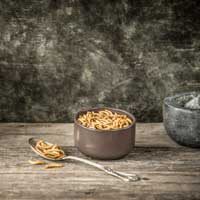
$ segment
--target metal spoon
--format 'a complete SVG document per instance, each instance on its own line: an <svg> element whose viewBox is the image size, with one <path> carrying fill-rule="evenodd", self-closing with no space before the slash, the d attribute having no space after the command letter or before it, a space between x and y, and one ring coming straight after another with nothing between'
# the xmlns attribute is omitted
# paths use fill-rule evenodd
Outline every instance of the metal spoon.
<svg viewBox="0 0 200 200"><path fill-rule="evenodd" d="M44 155L38 151L37 150L35 147L38 140L39 139L31 138L28 141L29 144L31 148L35 153L44 158L48 160L55 161L69 160L73 160L81 162L89 165L99 169L105 172L110 175L114 176L122 180L127 182L130 181L136 181L140 180L140 177L138 175L134 174L130 174L118 171L114 171L114 170L108 167L101 165L89 160L73 156L69 156L65 155L64 157L57 159L50 158ZM52 143L45 142L45 143L50 144Z"/></svg>

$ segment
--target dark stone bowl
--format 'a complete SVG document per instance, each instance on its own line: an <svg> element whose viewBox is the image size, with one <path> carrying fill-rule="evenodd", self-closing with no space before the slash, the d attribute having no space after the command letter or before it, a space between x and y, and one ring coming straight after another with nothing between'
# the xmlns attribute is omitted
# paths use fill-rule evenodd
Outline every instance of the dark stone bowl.
<svg viewBox="0 0 200 200"><path fill-rule="evenodd" d="M200 110L193 110L186 108L184 108L185 103L189 100L190 100L192 95L198 96L196 92L191 92L189 93L184 93L180 94L170 97L168 97L164 99L163 110L163 115L164 125L166 130L168 134L173 140L179 144L186 146L198 148L200 147Z"/></svg>
<svg viewBox="0 0 200 200"><path fill-rule="evenodd" d="M75 145L79 150L81 152L88 156L99 159L117 159L122 157L128 154L132 149L135 143L135 128L136 122L135 117L131 114L125 111L119 109L109 108L92 108L94 109L83 110L78 112L75 117L74 122L74 137ZM121 129L115 130L101 130L93 129L85 127L78 122L77 120L79 116L80 115L84 114L88 111L98 111L103 109L107 109L113 112L116 112L120 114L124 114L128 116L134 122L129 126Z"/></svg>

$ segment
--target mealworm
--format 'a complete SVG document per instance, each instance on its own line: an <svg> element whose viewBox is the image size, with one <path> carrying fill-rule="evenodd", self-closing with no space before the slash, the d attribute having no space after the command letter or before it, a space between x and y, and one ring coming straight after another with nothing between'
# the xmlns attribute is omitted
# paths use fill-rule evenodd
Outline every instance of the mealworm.
<svg viewBox="0 0 200 200"><path fill-rule="evenodd" d="M28 162L33 165L41 165L46 164L46 162L39 160L29 160Z"/></svg>
<svg viewBox="0 0 200 200"><path fill-rule="evenodd" d="M46 165L45 168L45 169L58 168L64 167L64 165L63 164L55 163L50 163Z"/></svg>

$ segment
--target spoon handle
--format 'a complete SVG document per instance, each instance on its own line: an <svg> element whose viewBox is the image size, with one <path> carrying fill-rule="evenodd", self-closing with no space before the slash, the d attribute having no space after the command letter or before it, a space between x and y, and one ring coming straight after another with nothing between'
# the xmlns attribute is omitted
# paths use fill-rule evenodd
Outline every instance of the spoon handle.
<svg viewBox="0 0 200 200"><path fill-rule="evenodd" d="M84 163L99 169L105 172L110 175L114 176L122 180L127 182L130 181L137 181L141 179L135 174L127 174L122 172L116 171L115 171L109 167L104 166L96 163L92 161L85 159L73 156L67 156L62 159L64 160L68 160L66 159L74 160Z"/></svg>

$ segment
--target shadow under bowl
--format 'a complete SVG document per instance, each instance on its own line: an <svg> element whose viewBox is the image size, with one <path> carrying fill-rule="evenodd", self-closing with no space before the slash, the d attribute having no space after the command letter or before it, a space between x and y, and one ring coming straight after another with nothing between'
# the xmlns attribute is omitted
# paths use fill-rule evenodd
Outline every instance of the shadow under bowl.
<svg viewBox="0 0 200 200"><path fill-rule="evenodd" d="M132 149L135 144L135 131L136 121L135 117L131 114L123 110L106 107L102 108L95 108L79 111L76 115L74 121L74 139L75 145L79 150L79 151L88 156L98 159L102 159L106 160L111 159L117 159L123 157L129 153ZM106 109L121 114L127 115L133 122L130 126L121 129L113 130L105 130L93 129L85 127L78 122L77 120L79 116L91 111L97 112L101 110L105 110Z"/></svg>
<svg viewBox="0 0 200 200"><path fill-rule="evenodd" d="M191 96L196 96L199 94L195 92L191 92L187 93L184 93L169 97L164 98L163 109L163 116L164 126L168 135L176 142L181 145L187 146L190 147L199 148L200 146L200 110L198 109L194 110L193 108L192 110L184 107L185 103L193 97Z"/></svg>

